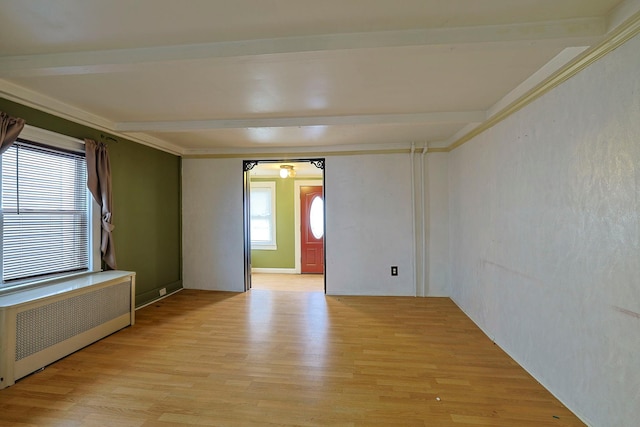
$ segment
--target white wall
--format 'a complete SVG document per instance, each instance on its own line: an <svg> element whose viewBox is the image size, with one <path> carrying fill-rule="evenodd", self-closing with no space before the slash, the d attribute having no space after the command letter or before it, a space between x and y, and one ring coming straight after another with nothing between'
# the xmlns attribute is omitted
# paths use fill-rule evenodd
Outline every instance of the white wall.
<svg viewBox="0 0 640 427"><path fill-rule="evenodd" d="M326 281L328 294L367 295L416 295L413 267L413 246L410 154L405 154L381 155L330 156L326 160L325 173L326 223ZM399 275L391 278L390 269L392 265L399 266Z"/></svg>
<svg viewBox="0 0 640 427"><path fill-rule="evenodd" d="M183 159L182 189L183 253L183 287L193 289L222 290L240 292L244 290L243 213L243 178L242 161L238 159Z"/></svg>
<svg viewBox="0 0 640 427"><path fill-rule="evenodd" d="M415 287L413 279L412 246L410 159L408 154L387 155L327 156L325 166L326 246L327 294L358 295L415 295ZM183 164L183 246L184 288L243 291L242 172L242 161L238 159L184 159ZM393 265L399 266L399 276L391 277L389 268Z"/></svg>
<svg viewBox="0 0 640 427"><path fill-rule="evenodd" d="M425 159L426 216L427 232L427 274L428 280L425 295L430 296L450 296L449 226L449 198L448 175L448 159L449 153L428 153Z"/></svg>
<svg viewBox="0 0 640 427"><path fill-rule="evenodd" d="M500 124L449 154L452 296L456 303L517 361L583 419L594 426L637 426L640 413L640 41L637 37Z"/></svg>

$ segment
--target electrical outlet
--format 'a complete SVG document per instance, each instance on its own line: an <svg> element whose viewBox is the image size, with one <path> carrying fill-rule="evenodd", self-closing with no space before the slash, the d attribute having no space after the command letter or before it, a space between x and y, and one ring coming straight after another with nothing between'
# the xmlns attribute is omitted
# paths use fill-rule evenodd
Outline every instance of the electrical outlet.
<svg viewBox="0 0 640 427"><path fill-rule="evenodd" d="M398 266L391 266L391 276L398 276Z"/></svg>
<svg viewBox="0 0 640 427"><path fill-rule="evenodd" d="M166 294L166 288L161 288L159 291L159 295L161 296L165 296Z"/></svg>

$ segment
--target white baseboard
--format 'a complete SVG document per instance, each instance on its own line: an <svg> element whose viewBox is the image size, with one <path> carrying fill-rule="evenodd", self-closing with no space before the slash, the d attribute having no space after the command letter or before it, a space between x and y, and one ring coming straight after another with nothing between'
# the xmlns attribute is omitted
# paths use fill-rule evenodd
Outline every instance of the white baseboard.
<svg viewBox="0 0 640 427"><path fill-rule="evenodd" d="M297 274L296 269L294 268L252 268L251 271L253 273L266 273L287 274Z"/></svg>

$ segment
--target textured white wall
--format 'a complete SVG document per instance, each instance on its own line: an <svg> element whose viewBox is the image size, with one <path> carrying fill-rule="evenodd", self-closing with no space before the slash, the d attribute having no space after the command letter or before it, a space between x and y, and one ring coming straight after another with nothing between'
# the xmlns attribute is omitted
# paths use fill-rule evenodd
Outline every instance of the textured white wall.
<svg viewBox="0 0 640 427"><path fill-rule="evenodd" d="M456 303L514 358L583 419L594 426L633 426L640 418L640 38L637 37L500 124L449 154L452 296Z"/></svg>
<svg viewBox="0 0 640 427"><path fill-rule="evenodd" d="M193 289L222 290L242 292L244 287L243 216L243 182L242 161L238 159L183 159L182 189L183 255L183 287Z"/></svg>
<svg viewBox="0 0 640 427"><path fill-rule="evenodd" d="M426 220L427 225L428 265L427 269L428 273L427 296L450 296L450 286L449 219L448 153L431 153L426 155L425 164L425 184L427 189Z"/></svg>
<svg viewBox="0 0 640 427"><path fill-rule="evenodd" d="M326 197L327 293L359 295L415 295L412 265L411 187L409 154L395 155L331 156L326 159ZM185 288L237 291L243 291L242 170L242 161L237 159L184 159L183 164L183 272ZM399 266L399 277L390 277L390 265Z"/></svg>
<svg viewBox="0 0 640 427"><path fill-rule="evenodd" d="M382 155L332 156L326 159L325 174L326 222L327 230L326 239L327 250L326 271L327 294L369 295L415 295L415 282L413 278L413 246L410 154L405 154ZM393 264L399 266L399 275L391 278L390 269Z"/></svg>

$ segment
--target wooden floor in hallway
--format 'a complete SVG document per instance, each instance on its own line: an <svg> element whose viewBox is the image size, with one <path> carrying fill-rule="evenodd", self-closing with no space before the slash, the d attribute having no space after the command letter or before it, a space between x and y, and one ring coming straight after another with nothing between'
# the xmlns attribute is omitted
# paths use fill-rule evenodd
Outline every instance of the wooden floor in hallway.
<svg viewBox="0 0 640 427"><path fill-rule="evenodd" d="M268 290L275 291L289 291L312 292L324 292L324 275L320 274L291 274L269 273L252 273L252 289Z"/></svg>
<svg viewBox="0 0 640 427"><path fill-rule="evenodd" d="M0 426L329 426L509 426L526 427L583 425L581 421L485 336L449 298L365 297L336 297L317 292L272 291L256 289L243 293L185 290L138 310L136 324L118 332L55 363L0 392Z"/></svg>

